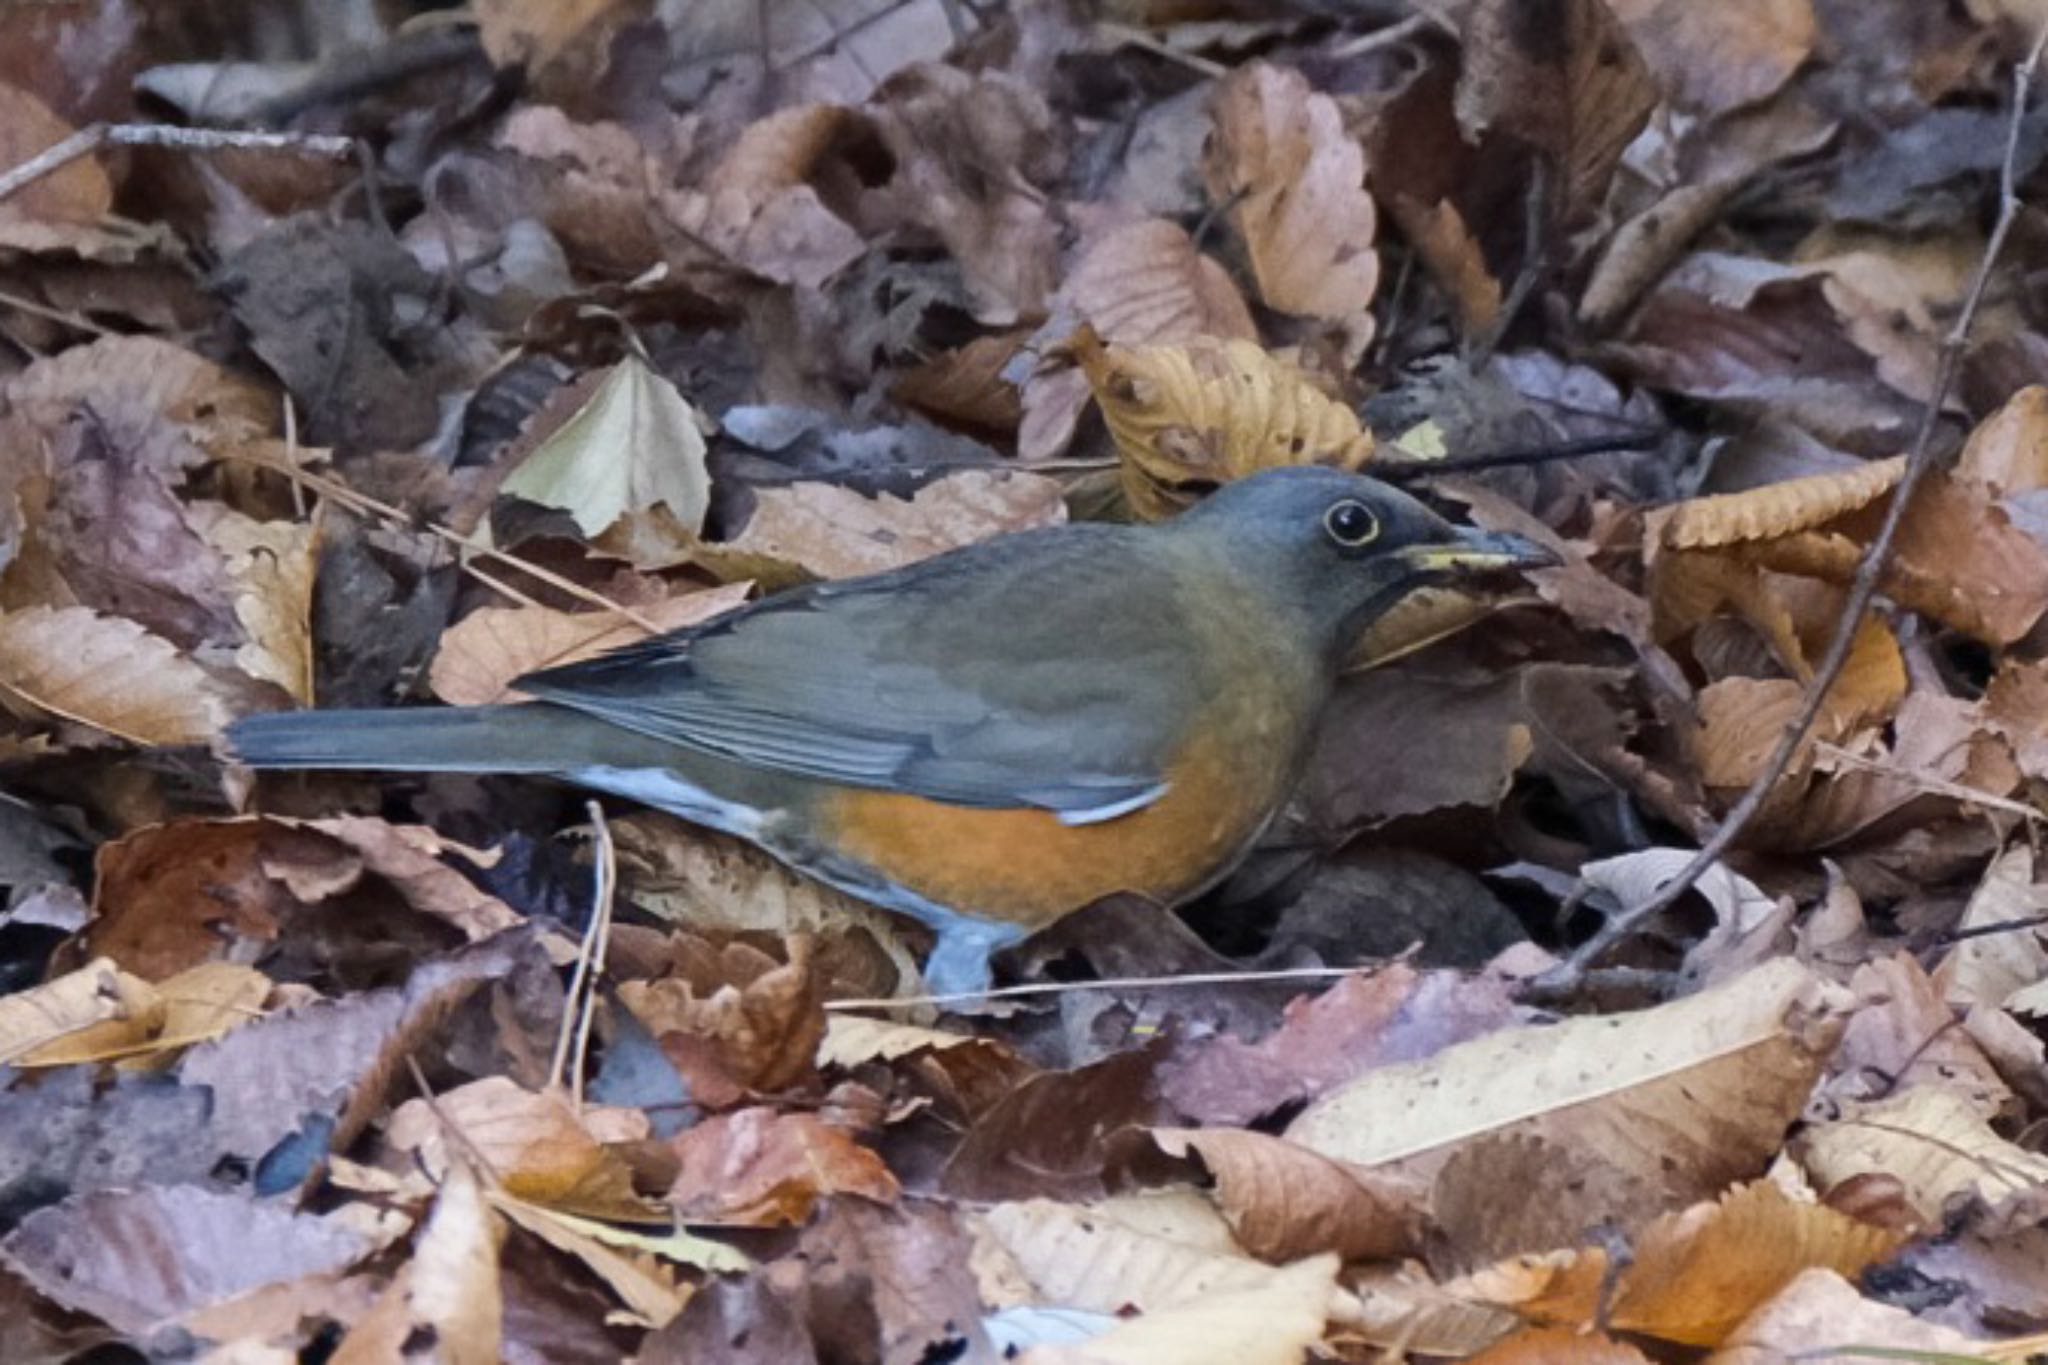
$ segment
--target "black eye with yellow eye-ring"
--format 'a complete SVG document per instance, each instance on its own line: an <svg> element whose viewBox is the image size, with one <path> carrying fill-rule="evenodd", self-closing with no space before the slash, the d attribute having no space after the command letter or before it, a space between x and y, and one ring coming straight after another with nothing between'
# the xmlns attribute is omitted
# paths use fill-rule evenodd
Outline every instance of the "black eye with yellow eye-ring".
<svg viewBox="0 0 2048 1365"><path fill-rule="evenodd" d="M1346 548L1359 548L1375 540L1380 533L1380 522L1372 510L1363 503L1354 499L1345 499L1332 505L1325 514L1324 525L1327 532L1336 543Z"/></svg>

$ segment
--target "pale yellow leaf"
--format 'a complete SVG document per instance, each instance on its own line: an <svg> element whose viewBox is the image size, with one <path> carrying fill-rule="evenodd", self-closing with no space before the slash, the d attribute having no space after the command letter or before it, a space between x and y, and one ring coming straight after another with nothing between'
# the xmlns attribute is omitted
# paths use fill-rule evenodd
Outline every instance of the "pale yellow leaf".
<svg viewBox="0 0 2048 1365"><path fill-rule="evenodd" d="M700 531L710 495L705 440L695 411L670 382L633 356L616 363L577 411L541 442L501 484L501 492L567 511L586 537L599 537L626 516L664 507L688 533Z"/></svg>

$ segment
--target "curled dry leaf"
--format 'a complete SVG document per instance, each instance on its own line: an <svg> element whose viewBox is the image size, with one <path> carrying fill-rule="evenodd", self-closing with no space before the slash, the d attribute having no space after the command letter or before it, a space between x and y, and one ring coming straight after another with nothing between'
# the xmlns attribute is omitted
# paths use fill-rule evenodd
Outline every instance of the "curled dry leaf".
<svg viewBox="0 0 2048 1365"><path fill-rule="evenodd" d="M714 548L793 565L809 577L835 579L885 571L1000 534L1063 523L1067 517L1060 487L1053 479L1017 471L970 469L935 478L906 500L884 491L872 499L843 486L813 481L756 490L756 509L737 537Z"/></svg>
<svg viewBox="0 0 2048 1365"><path fill-rule="evenodd" d="M1973 431L1954 467L1954 477L1998 497L2024 493L2048 487L2048 386L2035 384L2022 389Z"/></svg>
<svg viewBox="0 0 2048 1365"><path fill-rule="evenodd" d="M644 638L646 634L636 623L607 612L571 612L533 605L509 607L484 607L470 613L443 633L428 675L429 687L440 700L457 705L487 704L522 698L509 684L525 673L578 661ZM744 603L752 586L743 582L680 595L636 607L637 612L664 631L701 623Z"/></svg>
<svg viewBox="0 0 2048 1365"><path fill-rule="evenodd" d="M1324 396L1303 374L1249 341L1195 340L1183 345L1107 346L1086 327L1067 342L1080 363L1122 457L1122 486L1139 515L1155 520L1194 501L1193 485L1214 486L1269 467L1316 463L1357 470L1371 458L1374 444L1351 409Z"/></svg>
<svg viewBox="0 0 2048 1365"><path fill-rule="evenodd" d="M489 1196L492 1207L509 1221L563 1253L575 1257L606 1283L642 1325L657 1326L673 1317L688 1302L689 1290L677 1283L673 1269L662 1263L661 1256L724 1272L744 1271L750 1263L738 1253L679 1231L662 1238L632 1233L494 1192ZM700 1247L713 1250L709 1258L691 1262L685 1253Z"/></svg>
<svg viewBox="0 0 2048 1365"><path fill-rule="evenodd" d="M1548 1027L1511 1029L1448 1048L1426 1061L1380 1068L1319 1100L1291 1125L1286 1136L1318 1152L1368 1169L1391 1164L1430 1176L1465 1143L1489 1134L1526 1131L1567 1146L1597 1146L1618 1170L1639 1176L1664 1207L1704 1198L1764 1164L1798 1114L1842 1030L1845 995L1796 963L1781 958L1724 984L1667 1005L1622 1016L1576 1018Z"/></svg>
<svg viewBox="0 0 2048 1365"><path fill-rule="evenodd" d="M249 639L235 653L236 666L255 679L276 684L303 706L313 704L314 660L311 619L321 523L317 509L312 523L255 520L216 502L199 502L188 507L187 520L221 555L234 590L233 611Z"/></svg>
<svg viewBox="0 0 2048 1365"><path fill-rule="evenodd" d="M1745 1319L1804 1272L1819 1266L1850 1277L1887 1256L1906 1240L1903 1232L1862 1222L1824 1205L1796 1201L1767 1179L1740 1186L1719 1199L1658 1218L1635 1239L1633 1257L1610 1284L1607 1252L1597 1248L1564 1258L1525 1258L1470 1277L1475 1292L1537 1319L1581 1328L1594 1323L1695 1346L1717 1346Z"/></svg>
<svg viewBox="0 0 2048 1365"><path fill-rule="evenodd" d="M1682 503L1651 524L1660 544L1671 549L1711 548L1779 537L1814 528L1870 505L1896 485L1904 467L1904 456L1873 462L1841 473L1817 475L1775 483L1737 493L1707 496Z"/></svg>
<svg viewBox="0 0 2048 1365"><path fill-rule="evenodd" d="M1703 1365L1767 1365L1790 1360L1812 1361L1819 1365L1844 1365L1871 1357L1856 1346L1879 1343L1887 1356L1934 1361L1987 1359L1991 1344L1974 1340L1953 1329L1920 1319L1903 1309L1865 1298L1842 1276L1827 1268L1808 1270L1737 1329Z"/></svg>
<svg viewBox="0 0 2048 1365"><path fill-rule="evenodd" d="M2034 885L2035 858L2031 846L2018 842L1991 862L1955 929L1969 935L1956 944L1934 970L1933 979L1945 999L1959 1006L2001 1006L2025 989L2048 980L2048 949L2028 923L2048 909L2048 891Z"/></svg>
<svg viewBox="0 0 2048 1365"><path fill-rule="evenodd" d="M701 931L757 931L778 936L805 934L816 940L821 961L877 957L878 980L861 982L863 995L882 995L914 989L920 981L916 960L902 940L900 923L889 914L794 871L747 842L701 831L669 816L649 813L626 816L612 825L624 887L637 905L669 921ZM833 952L836 941L868 950Z"/></svg>
<svg viewBox="0 0 2048 1365"><path fill-rule="evenodd" d="M85 607L37 607L0 614L0 696L10 695L36 709L144 745L178 745L211 743L239 707L229 689L167 641L124 618L102 615Z"/></svg>
<svg viewBox="0 0 2048 1365"><path fill-rule="evenodd" d="M421 1339L434 1342L436 1359L450 1365L498 1365L503 1318L498 1259L505 1228L467 1166L457 1164L444 1181L409 1262L400 1271L370 1313L344 1336L331 1358L332 1365L378 1365L407 1358L406 1343Z"/></svg>
<svg viewBox="0 0 2048 1365"><path fill-rule="evenodd" d="M814 1116L756 1107L708 1119L672 1140L680 1167L668 1197L677 1214L685 1220L729 1226L769 1227L804 1223L820 1200L837 1195L854 1195L881 1203L893 1203L900 1194L899 1184L878 1155Z"/></svg>
<svg viewBox="0 0 2048 1365"><path fill-rule="evenodd" d="M1243 239L1263 301L1280 312L1341 322L1347 333L1347 354L1356 357L1371 340L1374 323L1368 311L1379 279L1375 205L1365 189L1364 149L1347 132L1335 100L1314 91L1299 72L1256 61L1232 73L1218 89L1213 108L1215 130L1203 164L1211 200L1224 211Z"/></svg>
<svg viewBox="0 0 2048 1365"><path fill-rule="evenodd" d="M1110 229L1086 244L1054 301L1056 317L1076 315L1107 341L1122 345L1187 342L1202 337L1257 342L1258 332L1246 304L1226 272L1177 223L1146 218ZM1018 449L1025 459L1048 460L1065 448L1086 405L1088 390L1085 377L1075 369L1040 365L1025 383Z"/></svg>
<svg viewBox="0 0 2048 1365"><path fill-rule="evenodd" d="M1282 1139L1250 1130L1220 1129L1153 1129L1151 1139L1170 1156L1196 1155L1215 1180L1214 1197L1244 1248L1260 1258L1277 1264L1328 1250L1347 1262L1412 1254L1420 1240L1421 1185L1371 1176Z"/></svg>
<svg viewBox="0 0 2048 1365"><path fill-rule="evenodd" d="M90 1051L115 1040L131 1041L147 1036L162 1025L164 1007L146 982L121 971L111 959L103 959L39 985L0 998L0 1065L34 1064L40 1056L55 1065L73 1060L80 1047Z"/></svg>
<svg viewBox="0 0 2048 1365"><path fill-rule="evenodd" d="M1597 209L1615 167L1657 103L1657 92L1642 57L1604 0L1566 0L1533 8L1519 0L1478 0L1465 11L1461 34L1463 65L1456 93L1457 120L1471 141L1488 128L1508 132L1544 151L1562 174L1553 212L1570 221Z"/></svg>
<svg viewBox="0 0 2048 1365"><path fill-rule="evenodd" d="M718 1103L718 1093L772 1093L789 1089L814 1073L816 1056L826 1033L826 1019L820 1007L821 987L808 937L796 936L789 941L789 961L742 982L721 981L707 991L680 977L620 983L619 997L683 1071L695 1098L708 1105Z"/></svg>
<svg viewBox="0 0 2048 1365"><path fill-rule="evenodd" d="M1029 336L1028 331L1020 329L975 338L964 344L931 356L899 375L888 390L895 401L954 425L996 433L1014 433L1023 419L1022 395L1018 387L1004 376L1004 371Z"/></svg>
<svg viewBox="0 0 2048 1365"><path fill-rule="evenodd" d="M659 1203L640 1197L633 1188L631 1168L592 1131L602 1126L614 1142L644 1138L649 1128L640 1111L596 1108L578 1111L562 1093L527 1091L505 1076L489 1076L427 1100L413 1098L397 1108L388 1120L385 1137L392 1147L418 1161L437 1179L456 1161L482 1159L508 1195L535 1205L595 1217L635 1221L660 1220L664 1213Z"/></svg>
<svg viewBox="0 0 2048 1365"><path fill-rule="evenodd" d="M1951 1199L1969 1193L1989 1202L2048 1182L2048 1158L2022 1148L1995 1133L1979 1110L1955 1093L1934 1084L1922 1084L1889 1099L1856 1108L1841 1117L1809 1128L1796 1145L1802 1164L1818 1186L1829 1187L1863 1174L1883 1174L1899 1180L1915 1212L1929 1225L1938 1225Z"/></svg>
<svg viewBox="0 0 2048 1365"><path fill-rule="evenodd" d="M1712 114L1764 99L1778 91L1812 52L1817 34L1811 0L1725 0L1710 6L1693 5L1684 0L1615 0L1612 8L1676 102Z"/></svg>

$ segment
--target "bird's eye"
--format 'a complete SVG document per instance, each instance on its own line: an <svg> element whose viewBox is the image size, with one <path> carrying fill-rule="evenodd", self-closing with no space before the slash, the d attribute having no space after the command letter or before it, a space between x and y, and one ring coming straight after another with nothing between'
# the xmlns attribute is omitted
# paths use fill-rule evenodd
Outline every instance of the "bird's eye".
<svg viewBox="0 0 2048 1365"><path fill-rule="evenodd" d="M1379 520L1369 507L1353 498L1334 503L1326 512L1324 520L1325 529L1334 541L1345 548L1358 548L1375 540L1381 531Z"/></svg>

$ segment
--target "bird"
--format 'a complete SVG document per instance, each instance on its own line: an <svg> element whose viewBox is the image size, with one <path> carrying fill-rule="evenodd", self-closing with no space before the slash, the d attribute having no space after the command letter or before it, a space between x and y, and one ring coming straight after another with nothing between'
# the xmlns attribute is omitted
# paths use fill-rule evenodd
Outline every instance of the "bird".
<svg viewBox="0 0 2048 1365"><path fill-rule="evenodd" d="M1231 481L1173 519L1147 524L1075 523L1002 535L882 573L791 588L695 625L515 679L522 701L486 705L256 713L226 732L227 756L246 767L539 774L642 803L752 842L801 873L925 925L935 937L924 980L937 995L977 997L990 986L990 954L1096 901L1125 892L1171 906L1196 896L1231 870L1289 796L1352 644L1371 623L1418 589L1460 574L1556 563L1550 553L1521 537L1457 527L1412 496L1355 472L1293 465Z"/></svg>

